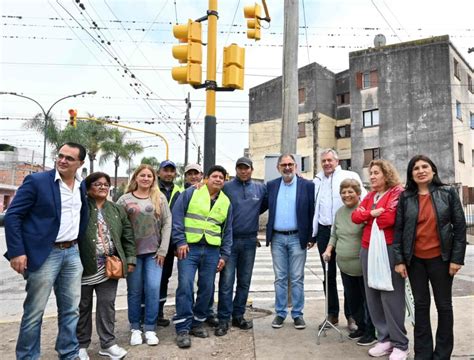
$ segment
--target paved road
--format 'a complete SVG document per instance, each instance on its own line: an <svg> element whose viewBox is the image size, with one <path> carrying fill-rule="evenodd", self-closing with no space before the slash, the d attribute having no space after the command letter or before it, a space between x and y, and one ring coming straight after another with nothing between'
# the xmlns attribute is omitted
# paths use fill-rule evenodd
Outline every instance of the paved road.
<svg viewBox="0 0 474 360"><path fill-rule="evenodd" d="M22 304L25 296L24 289L25 282L21 276L13 272L5 258L0 258L0 321L10 321L20 319L22 312ZM258 249L250 293L250 297L255 307L271 309L274 301L273 272L270 251L262 242L262 247ZM313 300L323 298L322 278L323 274L316 248L312 248L308 253L305 274L305 290L306 300ZM474 295L474 245L470 245L467 249L465 265L455 279L453 293L457 297ZM126 284L125 280L120 280L117 297L117 308L126 308ZM46 315L56 315L56 309L54 295L52 295L46 310ZM5 242L4 229L0 227L0 253L4 254L6 247ZM176 287L176 276L172 276L169 293L174 294ZM338 276L338 288L340 292L340 299L342 299L342 282ZM174 298L169 298L169 304L174 304Z"/></svg>

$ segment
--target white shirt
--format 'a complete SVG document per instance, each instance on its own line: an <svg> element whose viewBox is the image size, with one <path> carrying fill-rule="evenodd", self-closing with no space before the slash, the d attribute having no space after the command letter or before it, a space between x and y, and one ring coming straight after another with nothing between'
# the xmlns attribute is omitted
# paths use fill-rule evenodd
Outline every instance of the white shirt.
<svg viewBox="0 0 474 360"><path fill-rule="evenodd" d="M332 184L332 173L329 177L323 176L320 188L319 214L319 221L318 219L319 224L329 226L327 225L332 225L334 216L332 213L333 207L333 202L332 195L333 197Z"/></svg>
<svg viewBox="0 0 474 360"><path fill-rule="evenodd" d="M61 201L61 210L60 225L57 237L55 242L62 242L76 240L79 234L80 214L82 205L81 198L80 187L81 179L76 172L73 188L72 191L62 179L56 170L55 181L59 181L59 186Z"/></svg>

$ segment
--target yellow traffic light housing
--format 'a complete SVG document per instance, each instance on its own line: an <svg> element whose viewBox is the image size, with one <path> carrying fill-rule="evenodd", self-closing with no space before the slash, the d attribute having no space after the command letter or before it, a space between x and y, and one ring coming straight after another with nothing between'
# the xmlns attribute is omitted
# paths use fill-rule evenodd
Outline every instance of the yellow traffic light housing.
<svg viewBox="0 0 474 360"><path fill-rule="evenodd" d="M223 72L222 83L223 87L237 89L242 90L244 87L244 75L245 49L240 47L234 43L229 46L224 48L223 61Z"/></svg>
<svg viewBox="0 0 474 360"><path fill-rule="evenodd" d="M70 116L69 125L75 128L77 127L77 110L73 109L70 109L68 112Z"/></svg>
<svg viewBox="0 0 474 360"><path fill-rule="evenodd" d="M251 39L255 39L255 41L261 40L261 6L256 3L254 5L244 6L244 17L251 20L247 20L247 38Z"/></svg>
<svg viewBox="0 0 474 360"><path fill-rule="evenodd" d="M186 44L173 46L172 51L173 57L177 59L182 64L186 64L185 66L173 67L172 70L172 78L182 84L186 84L197 85L202 83L202 71L201 67L202 61L202 42L201 38L202 30L200 22L195 22L189 19L187 23L173 26L173 34L180 42Z"/></svg>

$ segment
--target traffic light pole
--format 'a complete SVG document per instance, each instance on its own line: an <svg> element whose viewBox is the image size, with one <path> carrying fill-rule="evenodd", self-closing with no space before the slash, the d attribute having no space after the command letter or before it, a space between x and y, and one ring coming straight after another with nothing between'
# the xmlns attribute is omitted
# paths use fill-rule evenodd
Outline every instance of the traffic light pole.
<svg viewBox="0 0 474 360"><path fill-rule="evenodd" d="M206 82L208 85L206 88L206 111L204 133L204 173L207 173L208 169L215 164L216 156L216 89L217 85L216 78L216 56L217 34L217 21L218 13L217 0L209 0L208 19L207 63L207 77Z"/></svg>
<svg viewBox="0 0 474 360"><path fill-rule="evenodd" d="M169 158L169 146L168 142L164 136L159 133L142 129L119 124L112 122L94 118L88 117L77 117L77 120L80 120L91 121L103 124L126 129L140 132L149 134L154 135L162 139L165 144L165 150L166 160L170 159Z"/></svg>

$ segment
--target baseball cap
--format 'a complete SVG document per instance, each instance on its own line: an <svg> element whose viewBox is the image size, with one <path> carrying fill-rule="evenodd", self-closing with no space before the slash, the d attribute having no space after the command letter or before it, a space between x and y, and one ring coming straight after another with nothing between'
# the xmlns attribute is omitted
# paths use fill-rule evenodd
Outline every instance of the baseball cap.
<svg viewBox="0 0 474 360"><path fill-rule="evenodd" d="M176 169L176 166L174 162L170 160L165 160L161 162L160 165L159 169L161 169L167 167L174 167L172 168Z"/></svg>
<svg viewBox="0 0 474 360"><path fill-rule="evenodd" d="M247 166L251 168L253 168L253 163L250 159L245 157L240 157L236 162L236 167L242 164Z"/></svg>
<svg viewBox="0 0 474 360"><path fill-rule="evenodd" d="M202 167L198 164L188 164L185 168L185 175L188 171L193 170L195 170L199 172L199 173L203 173Z"/></svg>

